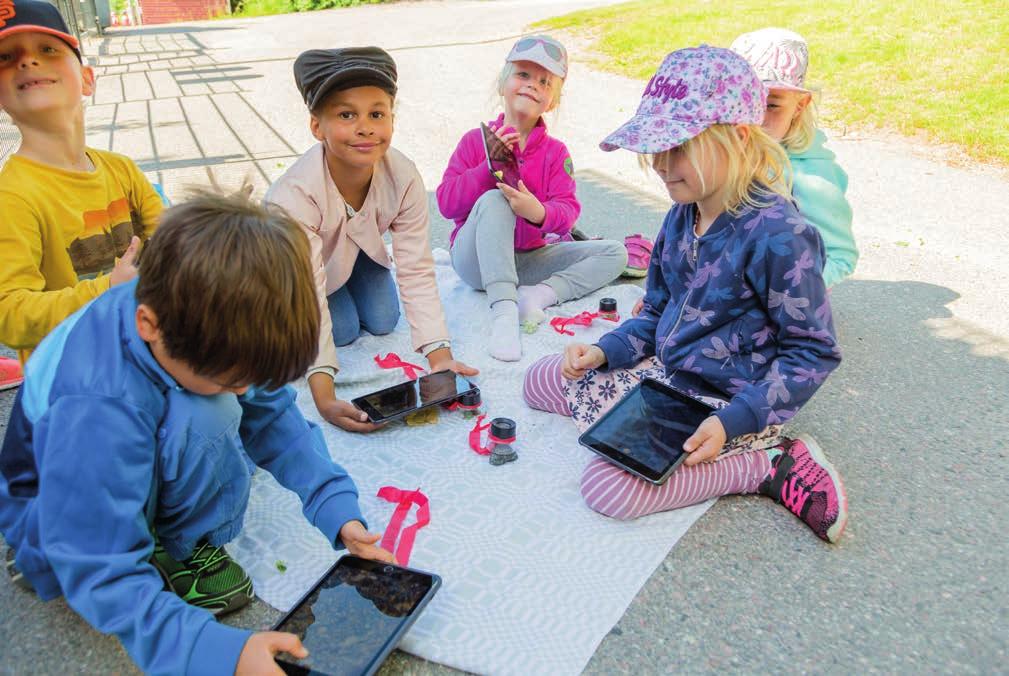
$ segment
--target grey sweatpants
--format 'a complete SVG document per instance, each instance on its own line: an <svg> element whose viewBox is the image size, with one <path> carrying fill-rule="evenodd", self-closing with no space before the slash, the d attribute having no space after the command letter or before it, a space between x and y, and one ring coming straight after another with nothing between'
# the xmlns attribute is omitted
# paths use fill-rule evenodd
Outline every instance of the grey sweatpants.
<svg viewBox="0 0 1009 676"><path fill-rule="evenodd" d="M603 240L555 243L530 251L523 252L514 250L515 215L502 193L495 189L487 192L478 199L463 226L457 234L452 247L451 256L454 269L467 284L478 290L486 290L490 306L500 300L517 300L517 286L543 283L551 287L556 294L559 302L579 298L605 285L618 277L626 266L627 254L623 242Z"/></svg>

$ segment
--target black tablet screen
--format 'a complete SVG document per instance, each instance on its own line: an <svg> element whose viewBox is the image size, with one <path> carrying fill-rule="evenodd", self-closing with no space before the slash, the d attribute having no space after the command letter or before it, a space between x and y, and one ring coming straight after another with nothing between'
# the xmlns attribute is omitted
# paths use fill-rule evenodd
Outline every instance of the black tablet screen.
<svg viewBox="0 0 1009 676"><path fill-rule="evenodd" d="M472 389L472 385L462 377L450 371L441 371L424 375L415 380L407 382L361 397L360 401L364 402L376 413L379 419L385 419L402 415L435 403L449 401Z"/></svg>
<svg viewBox="0 0 1009 676"><path fill-rule="evenodd" d="M323 582L275 630L297 634L310 653L309 657L296 663L303 669L290 669L289 665L281 664L290 673L309 673L313 670L332 675L366 673L402 625L412 620L411 616L432 588L433 578L422 573L371 561L341 559ZM288 654L277 656L281 662L295 661Z"/></svg>
<svg viewBox="0 0 1009 676"><path fill-rule="evenodd" d="M646 379L593 425L583 437L583 442L610 458L622 461L640 473L654 480L662 476L684 453L683 444L702 421L712 413L713 409L705 404L655 381Z"/></svg>

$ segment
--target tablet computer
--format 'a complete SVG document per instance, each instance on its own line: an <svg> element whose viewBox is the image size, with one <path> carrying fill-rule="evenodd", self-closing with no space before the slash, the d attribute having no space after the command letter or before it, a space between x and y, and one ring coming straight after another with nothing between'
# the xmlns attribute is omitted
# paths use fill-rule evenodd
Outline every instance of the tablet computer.
<svg viewBox="0 0 1009 676"><path fill-rule="evenodd" d="M476 391L478 387L452 371L440 371L421 376L417 379L408 381L359 397L352 399L352 404L367 414L370 421L374 423L384 423L410 414L427 407L451 402L466 393Z"/></svg>
<svg viewBox="0 0 1009 676"><path fill-rule="evenodd" d="M276 656L279 665L286 674L313 674L334 676L373 675L399 642L440 587L441 579L433 574L345 554L322 578L275 626L274 630L296 634L310 654L301 661L284 652Z"/></svg>
<svg viewBox="0 0 1009 676"><path fill-rule="evenodd" d="M687 455L682 446L704 420L714 412L714 408L657 380L645 378L579 437L579 442L612 463L654 484L663 484Z"/></svg>
<svg viewBox="0 0 1009 676"><path fill-rule="evenodd" d="M485 123L481 123L481 127L483 142L488 169L495 180L506 184L517 189L520 176L517 162L513 152Z"/></svg>

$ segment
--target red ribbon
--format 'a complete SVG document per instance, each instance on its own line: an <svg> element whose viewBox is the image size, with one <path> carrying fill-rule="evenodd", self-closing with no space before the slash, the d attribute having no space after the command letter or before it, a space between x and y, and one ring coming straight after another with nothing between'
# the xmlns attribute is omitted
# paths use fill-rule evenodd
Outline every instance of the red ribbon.
<svg viewBox="0 0 1009 676"><path fill-rule="evenodd" d="M405 376L411 380L415 380L418 376L418 371L425 371L423 367L403 361L398 354L389 352L384 358L380 358L379 354L375 355L374 359L380 368L387 369L402 368Z"/></svg>
<svg viewBox="0 0 1009 676"><path fill-rule="evenodd" d="M554 329L558 333L571 336L575 335L573 331L567 330L567 325L586 326L590 326L594 319L600 318L614 322L619 322L619 313L612 317L605 317L598 313L593 313L586 311L572 317L566 317L558 316L554 317L550 320L550 324Z"/></svg>
<svg viewBox="0 0 1009 676"><path fill-rule="evenodd" d="M490 448L484 448L481 444L481 432L491 427L491 424L481 425L486 415L479 415L476 420L473 428L469 434L469 445L473 451L481 455L488 455L492 452Z"/></svg>
<svg viewBox="0 0 1009 676"><path fill-rule="evenodd" d="M469 444L472 450L481 455L490 455L493 449L496 444L509 444L516 441L516 437L502 438L497 437L492 434L488 434L488 444L486 447L482 446L480 437L482 432L491 427L491 423L480 425L487 415L479 415L476 420L473 428L469 434Z"/></svg>
<svg viewBox="0 0 1009 676"><path fill-rule="evenodd" d="M567 325L589 326L595 318L599 317L599 313L591 313L586 311L572 317L553 317L550 321L550 325L557 332L563 335L575 335L573 331L567 330Z"/></svg>
<svg viewBox="0 0 1009 676"><path fill-rule="evenodd" d="M398 563L404 566L408 565L417 532L430 523L429 499L419 489L411 491L402 490L392 486L386 486L379 489L377 496L389 502L398 503L380 542L380 546L388 551L393 552ZM403 522L414 504L417 504L416 523L402 530ZM398 536L399 540L398 548L393 549Z"/></svg>

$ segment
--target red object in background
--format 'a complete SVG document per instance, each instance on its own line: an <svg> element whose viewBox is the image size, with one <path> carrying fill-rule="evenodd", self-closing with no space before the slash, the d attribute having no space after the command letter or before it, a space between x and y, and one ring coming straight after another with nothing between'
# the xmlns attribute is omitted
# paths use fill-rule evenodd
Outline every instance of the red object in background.
<svg viewBox="0 0 1009 676"><path fill-rule="evenodd" d="M142 18L142 23L146 25L170 23L188 21L201 21L230 13L230 0L138 0Z"/></svg>

